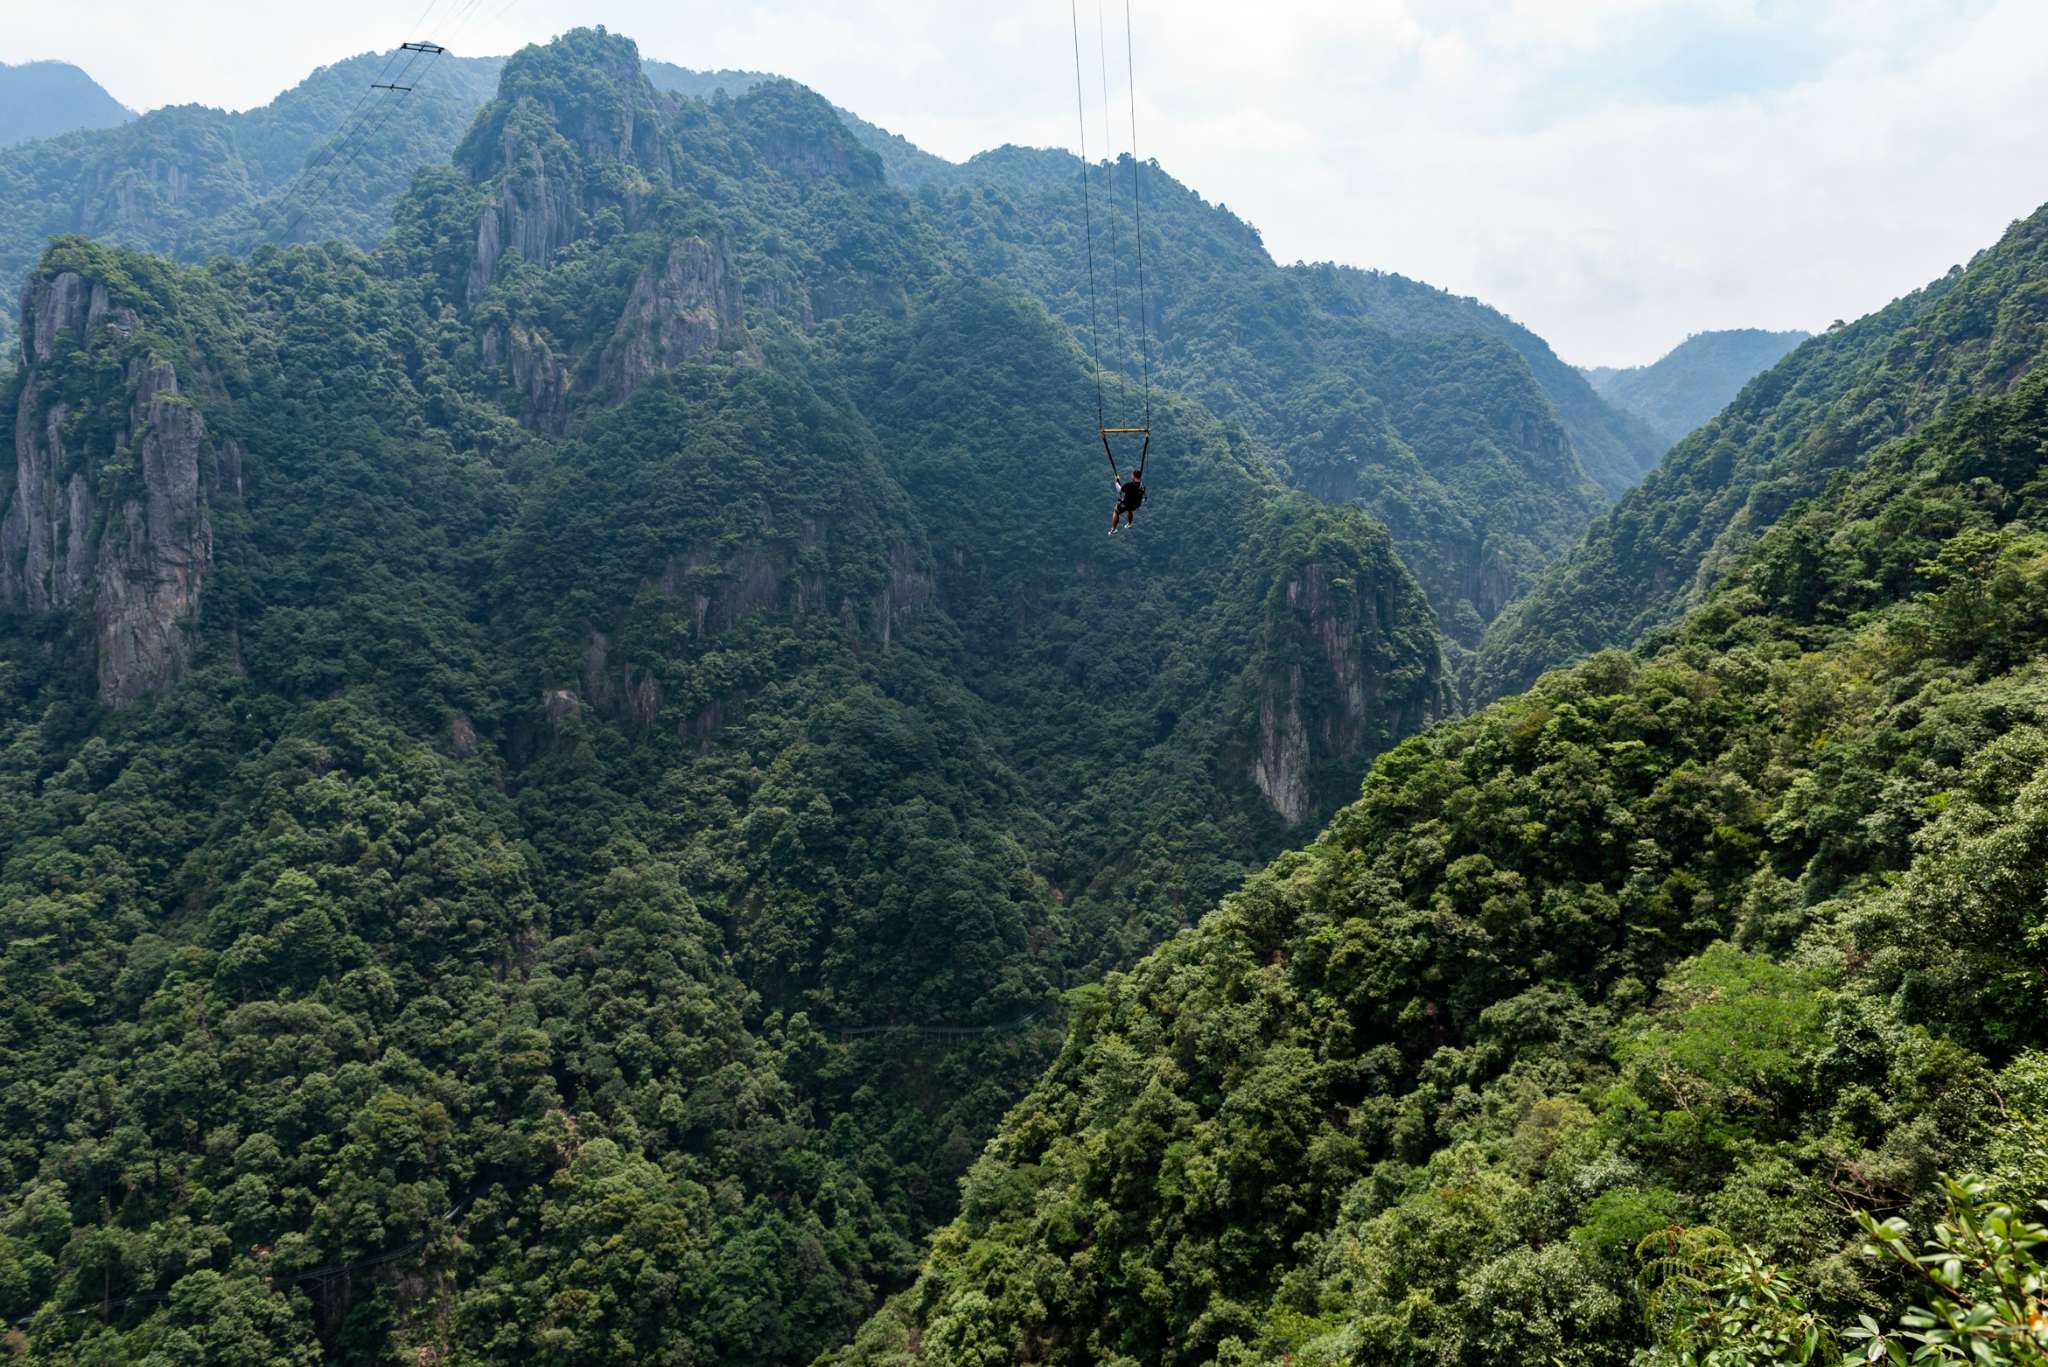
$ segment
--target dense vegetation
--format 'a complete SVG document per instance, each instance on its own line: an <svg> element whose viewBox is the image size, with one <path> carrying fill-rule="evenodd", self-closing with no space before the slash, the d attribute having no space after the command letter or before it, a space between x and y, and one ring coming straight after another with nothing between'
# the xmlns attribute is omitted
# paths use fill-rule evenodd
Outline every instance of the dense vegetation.
<svg viewBox="0 0 2048 1367"><path fill-rule="evenodd" d="M837 1357L840 1363L1173 1362L1627 1363L1836 1361L1862 1336L1984 1363L2040 1360L2038 1201L2048 1186L2048 675L2048 372L2034 371L2009 392L1962 402L1786 511L1676 631L1545 677L1532 692L1407 742L1379 760L1355 805L1132 970L1079 993L1063 1053L965 1179L962 1216L935 1240L921 1277ZM1962 1303L1907 1269L1929 1239L1928 1265Z"/></svg>
<svg viewBox="0 0 2048 1367"><path fill-rule="evenodd" d="M1149 358L1152 380L1238 424L1291 484L1329 502L1357 502L1391 531L1401 556L1430 594L1456 674L1467 674L1485 626L1573 541L1605 500L1586 472L1612 495L1649 470L1666 445L1640 420L1607 405L1539 339L1490 308L1397 276L1328 266L1278 268L1254 229L1222 206L1211 206L1152 163L1134 177L1146 219L1147 324L1156 350L1141 355L1131 213L1134 178L1128 159L1092 173L1097 297L1090 299L1079 159L1058 151L1004 146L955 166L840 110L842 120L964 253L974 272L1028 289L1101 353L1112 368L1108 417L1118 425L1139 422L1137 389ZM696 95L768 79L752 72L697 73L649 62L657 86Z"/></svg>
<svg viewBox="0 0 2048 1367"><path fill-rule="evenodd" d="M1327 290L1331 275L1368 318L1390 330L1447 332L1475 328L1501 337L1525 360L1569 431L1583 468L1612 497L1617 498L1654 468L1671 441L1627 408L1605 402L1581 372L1563 362L1541 338L1503 314L1473 298L1457 296L1392 272L1320 264L1292 269L1316 275Z"/></svg>
<svg viewBox="0 0 2048 1367"><path fill-rule="evenodd" d="M447 56L419 69L415 90L402 100L388 94L356 110L368 85L386 71L392 54L363 54L320 69L267 105L237 113L197 105L167 106L112 127L99 125L0 152L0 277L17 282L40 257L51 234L78 233L195 263L222 252L245 252L266 241L337 239L372 248L389 230L392 206L418 166L445 160L494 84L500 59ZM287 201L286 196L310 162L327 168ZM346 142L353 156L327 155Z"/></svg>
<svg viewBox="0 0 2048 1367"><path fill-rule="evenodd" d="M1522 356L1502 337L1466 319L1443 331L1389 327L1333 269L1281 269L1269 259L1254 229L1221 206L1212 206L1153 164L1135 169L1127 158L1092 171L1100 347L1110 370L1106 407L1113 426L1136 421L1141 374L1130 208L1134 170L1143 208L1153 380L1240 427L1291 484L1329 502L1355 502L1384 524L1436 610L1454 675L1464 676L1487 624L1573 542L1606 499L1577 460L1571 435ZM1094 336L1083 242L1087 209L1070 184L1012 190L1011 183L1060 154L1009 149L983 155L994 179L977 189L921 190L920 201L979 273L1029 289L1084 339Z"/></svg>
<svg viewBox="0 0 2048 1367"><path fill-rule="evenodd" d="M1539 338L1488 307L1394 275L1327 266L1278 268L1251 227L1152 168L1142 174L1159 383L1239 425L1288 482L1325 500L1357 501L1388 528L1438 614L1452 675L1469 695L1480 641L1491 622L1575 541L1593 515L1652 466L1665 444L1639 419L1607 404ZM193 261L279 239L377 244L412 170L445 157L486 95L498 59L439 59L405 100L389 95L355 119L370 131L355 143L335 132L386 59L367 55L323 69L267 107L237 115L195 108L157 110L126 129L71 135L0 157L0 200L15 239L0 234L0 271L23 271L51 232L76 232ZM1088 325L1077 159L1062 152L1004 146L954 165L839 108L839 119L878 160L887 182L917 192L912 215L950 241L957 268L1030 290L1077 331ZM1106 346L1126 379L1138 371L1128 169L1097 172L1097 240ZM759 72L697 71L647 59L641 66L655 88L697 100L737 97L775 78ZM332 163L338 175L323 170L293 188L302 168Z"/></svg>
<svg viewBox="0 0 2048 1367"><path fill-rule="evenodd" d="M195 269L74 236L57 240L31 277L28 346L2 397L101 510L71 533L105 541L127 496L161 493L143 395L167 362L207 439L197 461L210 549L184 680L122 711L96 701L95 604L7 602L0 657L0 904L9 950L0 1081L0 1314L23 1318L22 1351L45 1361L612 1361L624 1355L798 1364L847 1339L957 1205L956 1179L1059 1043L1060 991L1130 962L1347 799L1373 755L1446 713L1432 613L1380 527L1288 489L1252 445L1187 400L1161 399L1155 491L1134 534L1111 540L1082 349L1029 295L982 279L816 96L778 81L736 100L670 102L641 80L630 42L584 30L514 57L453 165L419 172L381 248L274 246ZM1037 1019L966 1043L833 1033L870 1024L999 1026ZM57 326L62 298L103 298L102 323ZM480 266L485 214L515 247ZM19 463L9 527L39 506Z"/></svg>
<svg viewBox="0 0 2048 1367"><path fill-rule="evenodd" d="M1095 167L1104 194L1142 180L1157 311L1154 489L1134 533L1108 540L1073 202L1060 154L1000 148L967 185L892 186L887 157L812 92L775 79L706 99L664 94L625 38L584 29L515 55L445 163L419 166L376 247L273 245L197 267L68 235L31 272L21 361L0 390L18 436L0 539L0 1307L31 1362L1028 1361L1605 1362L1848 1342L1857 1314L1887 1336L1916 1292L1901 1270L1946 1208L1989 1213L2039 1196L2048 746L2048 376L2036 370L2040 217L1898 318L1817 338L1674 456L1652 487L1750 501L1687 613L1477 715L1458 718L1439 638L1468 643L1600 503L1539 368L1501 319L1398 278L1271 264L1250 228L1149 167ZM127 569L182 537L204 579L162 680L108 691ZM1864 396L1810 473L1765 459ZM2021 1257L1955 1257L1957 1285L1986 1298ZM194 490L165 472L176 434L193 434Z"/></svg>
<svg viewBox="0 0 2048 1367"><path fill-rule="evenodd" d="M1648 421L1668 441L1674 441L1714 418L1754 376L1771 367L1812 334L1801 331L1771 332L1756 328L1697 333L1650 365L1624 368L1600 367L1582 371L1602 396Z"/></svg>
<svg viewBox="0 0 2048 1367"><path fill-rule="evenodd" d="M1627 648L1647 630L1670 625L1698 601L1750 542L1797 499L1818 493L1834 471L1853 467L1878 446L1972 396L2002 391L2037 364L2048 344L2048 212L2036 211L1963 268L1867 317L1812 338L1746 386L1724 412L1673 447L1660 468L1593 524L1580 544L1548 570L1541 586L1517 604L1489 636L1477 672L1477 697L1487 700L1529 687L1541 672L1606 648Z"/></svg>

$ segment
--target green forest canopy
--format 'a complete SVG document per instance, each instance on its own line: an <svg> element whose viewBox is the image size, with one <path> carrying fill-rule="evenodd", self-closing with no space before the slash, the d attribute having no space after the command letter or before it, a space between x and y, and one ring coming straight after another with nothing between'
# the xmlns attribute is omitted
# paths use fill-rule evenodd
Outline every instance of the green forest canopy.
<svg viewBox="0 0 2048 1367"><path fill-rule="evenodd" d="M294 245L192 267L67 236L37 263L27 353L5 389L36 462L0 529L6 610L0 641L0 916L7 924L0 1297L32 1361L503 1361L1140 1358L1605 1362L1803 1324L1837 1344L1860 1313L1889 1330L1914 1294L1851 1211L1900 1220L1910 1248L1953 1201L2026 1201L2048 1186L2025 1130L2044 1105L2040 939L2048 395L2040 375L1972 381L2014 350L2030 228L2015 229L1970 289L1996 328L1913 333L1951 395L1768 517L1678 625L1459 719L1430 595L1397 548L1478 497L1584 497L1570 440L1525 359L1498 331L1384 327L1338 273L1209 270L1173 256L1234 222L1146 166L1162 235L1161 475L1136 536L1106 540L1087 360L1068 321L1075 225L1027 182L905 194L823 100L784 81L711 102L665 97L625 39L583 29L514 56L448 166L422 166L376 251ZM197 510L149 551L204 542L204 585L176 679L122 711L100 706L127 605L62 586L122 583L134 542L107 532L176 493ZM1662 1287L1753 1275L1793 1288L1752 1326L1705 1321ZM1811 393L1847 393L1867 352L1821 348L1802 374ZM961 1043L835 1033L867 1024L1008 1026ZM1391 534L1331 490L1348 478L1412 521ZM195 432L191 490L164 473L175 434ZM1638 1241L1676 1223L1692 1241L1644 1264ZM98 580L21 549L98 555ZM1974 1196L1938 1188L1941 1169L1985 1175ZM1403 468L1442 490L1397 508ZM1561 536L1540 500L1525 538Z"/></svg>
<svg viewBox="0 0 2048 1367"><path fill-rule="evenodd" d="M821 100L781 82L724 104L661 104L622 39L581 32L516 57L456 167L421 172L378 255L299 245L193 268L71 237L51 248L29 293L30 356L5 393L99 508L77 544L103 547L112 520L162 494L163 365L206 437L194 456L210 560L183 681L125 711L99 707L93 601L8 604L0 909L11 942L0 1292L38 1357L149 1353L354 1361L429 1347L483 1359L683 1352L798 1363L846 1339L957 1204L954 1180L1057 1043L1059 1015L960 1048L885 1035L842 1046L839 1026L1008 1023L1142 952L1347 798L1372 755L1448 711L1432 613L1378 526L1287 489L1249 443L1185 400L1161 401L1162 478L1138 535L1109 542L1079 346L1030 296L974 277L924 210L886 185ZM569 231L551 260L505 256L473 295L481 215L557 205ZM738 314L718 289L645 332L637 309L691 260L730 269L760 304ZM461 1269L424 1303L406 1275L296 1280L423 1241L404 1266ZM664 324L705 307L722 331L690 360L639 369ZM629 109L652 136L623 160L604 155ZM15 501L6 534L34 544L42 502ZM62 1310L121 1300L106 1322Z"/></svg>
<svg viewBox="0 0 2048 1367"><path fill-rule="evenodd" d="M1877 447L1976 395L2002 392L2037 365L2048 344L2048 214L2039 209L1962 267L1863 319L1815 336L1751 382L1721 414L1677 444L1658 469L1591 526L1580 544L1546 570L1542 584L1511 608L1487 639L1476 673L1475 698L1490 699L1527 688L1544 671L1608 648L1627 648L1649 630L1671 626L1696 604L1750 543L1797 499L1817 494L1837 470L1856 468Z"/></svg>
<svg viewBox="0 0 2048 1367"><path fill-rule="evenodd" d="M1358 497L1385 524L1437 610L1453 675L1468 692L1480 638L1504 606L1572 543L1592 515L1652 466L1665 445L1642 421L1606 404L1538 338L1492 309L1394 275L1325 266L1277 268L1250 226L1149 167L1142 178L1166 231L1151 233L1152 264L1171 337L1163 379L1241 425L1289 481L1326 499ZM269 241L342 239L369 250L384 238L398 193L416 169L448 157L492 87L501 59L441 57L423 69L412 96L387 95L349 117L366 83L385 70L390 55L368 54L321 70L265 107L233 115L194 106L155 111L128 129L83 133L0 155L0 220L13 224L12 246L0 230L0 269L26 270L52 232L77 232L195 262ZM885 178L922 196L952 195L961 202L940 209L968 269L1036 292L1071 327L1084 319L1079 253L1072 251L1079 162L1066 152L1005 146L954 165L839 108L839 120L880 159ZM643 59L654 86L696 99L737 96L774 77L759 72L697 71ZM1374 400L1404 409L1386 424L1370 411ZM1132 247L1111 221L1104 246Z"/></svg>
<svg viewBox="0 0 2048 1367"><path fill-rule="evenodd" d="M1859 1334L1980 1363L2037 1361L2040 1199L2048 1190L2048 676L2048 371L1965 403L1788 509L1673 633L1547 676L1530 692L1412 740L1380 758L1357 803L1137 966L1077 994L1063 1051L963 1181L963 1213L935 1239L920 1277L833 1359L843 1365L1001 1361L1615 1363L1840 1361ZM1927 1259L1964 1303L1901 1268L1936 1236Z"/></svg>

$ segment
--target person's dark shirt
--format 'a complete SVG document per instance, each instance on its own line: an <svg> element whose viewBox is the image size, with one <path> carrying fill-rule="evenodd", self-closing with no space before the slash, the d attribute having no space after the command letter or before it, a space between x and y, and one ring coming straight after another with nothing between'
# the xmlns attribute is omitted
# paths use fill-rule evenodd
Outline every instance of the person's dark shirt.
<svg viewBox="0 0 2048 1367"><path fill-rule="evenodd" d="M1121 504L1126 511L1134 511L1141 505L1145 495L1144 487L1140 481L1134 479L1121 485Z"/></svg>

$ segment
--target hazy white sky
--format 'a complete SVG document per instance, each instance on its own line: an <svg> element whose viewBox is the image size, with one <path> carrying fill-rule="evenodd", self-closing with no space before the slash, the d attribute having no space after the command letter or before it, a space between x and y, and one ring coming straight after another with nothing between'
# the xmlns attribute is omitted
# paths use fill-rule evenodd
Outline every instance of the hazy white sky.
<svg viewBox="0 0 2048 1367"><path fill-rule="evenodd" d="M1133 0L1140 152L1259 226L1274 256L1388 268L1489 302L1530 325L1578 364L1646 363L1694 331L1741 326L1814 329L1867 312L1967 258L2048 197L2048 0L1265 0ZM928 0L435 0L354 0L345 6L186 0L174 7L134 0L0 1L0 61L56 58L79 63L129 106L262 104L318 64L413 37L433 38L464 54L502 53L578 24L602 24L638 39L643 54L688 66L763 69L787 74L926 148L956 160L998 143L1074 144L1074 80L1068 0L941 4ZM1082 26L1092 45L1096 0L1083 0Z"/></svg>

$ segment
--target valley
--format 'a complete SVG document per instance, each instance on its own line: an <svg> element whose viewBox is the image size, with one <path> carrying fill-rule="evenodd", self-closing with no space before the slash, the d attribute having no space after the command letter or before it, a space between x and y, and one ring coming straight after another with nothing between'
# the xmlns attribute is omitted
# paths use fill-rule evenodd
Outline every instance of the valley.
<svg viewBox="0 0 2048 1367"><path fill-rule="evenodd" d="M4 390L16 452L0 489L0 911L8 946L0 1065L0 1305L17 1355L54 1362L701 1362L858 1367L1036 1362L1678 1363L1694 1347L1899 1318L1914 1294L1856 1219L1897 1219L1915 1246L1959 1199L1938 1173L1986 1172L1986 1202L2048 1192L2032 1129L2048 1100L2040 1036L2048 485L2040 270L2048 210L1890 309L1803 341L1675 446L1502 312L1389 272L1272 260L1256 228L1152 164L1012 146L945 163L787 79L650 62L621 34L581 28L508 57L448 64L312 202L302 186L377 55L336 63L261 110L169 109L0 152L0 264L23 281ZM1083 174L1098 204L1143 205L1148 368L1094 370L1086 264L1115 226L1080 212ZM1644 1240L1674 1227L1710 1283L1739 1248L1799 1296L1745 1328L1676 1308ZM1103 534L1112 492L1093 417L1099 378L1116 404L1151 383L1151 494L1129 534Z"/></svg>

